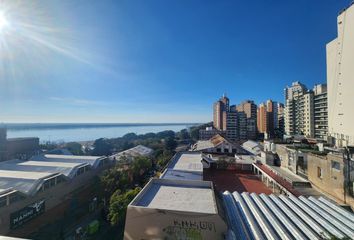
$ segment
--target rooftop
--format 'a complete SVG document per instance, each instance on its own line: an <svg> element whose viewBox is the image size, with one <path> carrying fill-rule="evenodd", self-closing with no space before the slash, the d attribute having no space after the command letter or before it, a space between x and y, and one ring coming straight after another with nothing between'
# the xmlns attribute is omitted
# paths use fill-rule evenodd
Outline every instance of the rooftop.
<svg viewBox="0 0 354 240"><path fill-rule="evenodd" d="M249 140L245 142L241 145L242 147L242 148L251 153L255 155L256 155L260 154L262 150L262 146L258 143L254 141L250 140Z"/></svg>
<svg viewBox="0 0 354 240"><path fill-rule="evenodd" d="M229 226L240 239L324 239L322 238L331 239L332 235L340 239L347 237L354 240L354 214L347 211L330 201L322 197L318 198L311 197L307 198L302 196L298 198L292 195L288 196L282 195L279 196L262 194L258 194L245 192L241 194L237 192L230 193L226 191L223 195Z"/></svg>
<svg viewBox="0 0 354 240"><path fill-rule="evenodd" d="M210 148L214 148L220 145L225 142L229 143L227 144L232 144L228 139L224 137L219 134L214 135L211 139L207 140L199 140L193 147L193 151L200 151L205 150Z"/></svg>
<svg viewBox="0 0 354 240"><path fill-rule="evenodd" d="M42 155L33 156L30 161L14 160L5 161L0 163L0 193L10 190L16 190L25 194L34 194L40 187L43 182L48 178L58 175L62 175L69 178L73 178L79 168L88 165L93 167L97 167L101 159L106 157L86 156L77 156L55 155L46 154Z"/></svg>
<svg viewBox="0 0 354 240"><path fill-rule="evenodd" d="M114 155L113 156L113 157L128 156L133 156L131 157L140 156L147 156L151 154L152 154L153 150L152 149L142 145L138 145L134 147L118 153Z"/></svg>
<svg viewBox="0 0 354 240"><path fill-rule="evenodd" d="M130 206L176 211L193 212L212 214L217 214L217 210L215 198L211 182L205 181L169 180L171 179L152 179L137 196L130 204Z"/></svg>
<svg viewBox="0 0 354 240"><path fill-rule="evenodd" d="M284 178L291 183L294 183L299 182L304 183L308 182L307 180L294 173L288 169L286 168L275 166L267 165L268 167L269 168L277 174Z"/></svg>
<svg viewBox="0 0 354 240"><path fill-rule="evenodd" d="M217 191L222 191L229 190L227 191L250 192L254 192L260 194L260 193L271 194L272 192L257 176L250 172L244 171L229 170L209 169L205 169L204 174L204 180L213 182L214 186Z"/></svg>
<svg viewBox="0 0 354 240"><path fill-rule="evenodd" d="M200 153L192 152L177 152L171 160L166 169L160 178L171 179L177 179L198 180L203 180L203 171L202 156Z"/></svg>

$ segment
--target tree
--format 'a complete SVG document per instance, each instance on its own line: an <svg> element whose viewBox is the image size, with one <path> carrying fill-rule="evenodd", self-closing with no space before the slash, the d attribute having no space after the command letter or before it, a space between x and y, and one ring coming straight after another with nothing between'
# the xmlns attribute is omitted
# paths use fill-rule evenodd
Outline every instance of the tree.
<svg viewBox="0 0 354 240"><path fill-rule="evenodd" d="M177 142L173 139L175 138L169 138L171 137L167 138L166 138L164 142L164 147L166 150L170 150L170 151L174 150L177 146Z"/></svg>
<svg viewBox="0 0 354 240"><path fill-rule="evenodd" d="M74 142L68 142L70 143L66 143L65 146L73 155L83 155L82 146L80 143Z"/></svg>
<svg viewBox="0 0 354 240"><path fill-rule="evenodd" d="M152 166L152 162L150 158L141 156L134 158L131 164L131 170L135 180L139 180L139 177L149 170L150 170Z"/></svg>
<svg viewBox="0 0 354 240"><path fill-rule="evenodd" d="M167 131L158 132L156 135L156 137L161 139L166 138L173 138L174 140L175 136L175 132L171 130L165 130Z"/></svg>
<svg viewBox="0 0 354 240"><path fill-rule="evenodd" d="M190 136L187 129L183 129L177 133L177 138L180 140L186 140L190 139Z"/></svg>
<svg viewBox="0 0 354 240"><path fill-rule="evenodd" d="M207 124L197 125L199 126L194 126L190 128L190 134L191 138L195 141L199 140L199 131L202 129L206 129L204 128L212 126L212 123L205 123Z"/></svg>
<svg viewBox="0 0 354 240"><path fill-rule="evenodd" d="M129 133L125 134L122 138L126 140L134 140L138 138L138 136L134 133Z"/></svg>
<svg viewBox="0 0 354 240"><path fill-rule="evenodd" d="M124 224L125 220L126 213L127 207L129 204L139 192L140 192L141 188L136 188L131 190L130 190L122 194L121 190L118 190L114 192L110 199L110 204L108 217L112 225L123 224Z"/></svg>
<svg viewBox="0 0 354 240"><path fill-rule="evenodd" d="M101 190L103 190L105 197L109 197L118 189L124 192L125 191L132 186L132 184L129 178L129 173L118 168L119 167L114 167L114 168L106 170L100 178L100 182Z"/></svg>
<svg viewBox="0 0 354 240"><path fill-rule="evenodd" d="M172 151L164 150L162 154L160 154L157 158L157 164L160 170L164 168L172 157L173 157L173 153Z"/></svg>
<svg viewBox="0 0 354 240"><path fill-rule="evenodd" d="M103 155L107 156L110 155L113 148L112 143L111 145L108 139L101 138L96 140L95 139L94 145L93 143L94 149L91 155L99 156Z"/></svg>

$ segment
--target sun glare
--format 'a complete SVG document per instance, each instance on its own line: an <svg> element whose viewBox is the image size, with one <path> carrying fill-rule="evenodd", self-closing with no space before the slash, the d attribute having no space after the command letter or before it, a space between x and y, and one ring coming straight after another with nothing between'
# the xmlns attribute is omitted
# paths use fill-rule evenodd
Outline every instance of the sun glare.
<svg viewBox="0 0 354 240"><path fill-rule="evenodd" d="M8 22L5 16L1 11L0 14L0 31L4 29L8 24Z"/></svg>

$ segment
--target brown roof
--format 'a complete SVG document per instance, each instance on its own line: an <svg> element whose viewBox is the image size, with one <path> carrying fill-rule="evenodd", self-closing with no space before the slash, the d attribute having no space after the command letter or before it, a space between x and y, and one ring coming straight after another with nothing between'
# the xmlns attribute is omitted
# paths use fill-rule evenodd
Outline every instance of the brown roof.
<svg viewBox="0 0 354 240"><path fill-rule="evenodd" d="M217 146L224 142L232 143L229 140L219 134L217 134L211 138L210 141L214 146Z"/></svg>

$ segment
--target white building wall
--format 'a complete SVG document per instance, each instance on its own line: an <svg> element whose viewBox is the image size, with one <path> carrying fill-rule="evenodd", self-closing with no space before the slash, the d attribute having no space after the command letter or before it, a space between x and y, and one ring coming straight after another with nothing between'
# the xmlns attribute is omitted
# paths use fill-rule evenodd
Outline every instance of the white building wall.
<svg viewBox="0 0 354 240"><path fill-rule="evenodd" d="M345 145L354 145L354 64L354 4L338 16L337 22L338 26L338 37L327 45L327 74L328 96L328 108L329 134L336 138L336 145L340 146Z"/></svg>

